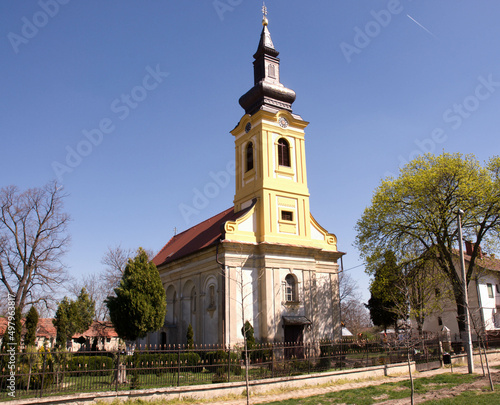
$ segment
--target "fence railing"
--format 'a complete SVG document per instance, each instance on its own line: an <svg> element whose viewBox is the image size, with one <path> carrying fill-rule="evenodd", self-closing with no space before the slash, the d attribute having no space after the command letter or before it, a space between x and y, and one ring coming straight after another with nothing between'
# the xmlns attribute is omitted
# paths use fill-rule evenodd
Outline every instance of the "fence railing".
<svg viewBox="0 0 500 405"><path fill-rule="evenodd" d="M41 349L12 354L0 354L0 400L89 392L131 390L135 389L244 381L245 354L241 347L230 347L212 345L191 347L177 345L158 348L136 347L133 353L117 352L71 352ZM411 350L397 342L359 340L323 341L295 344L280 343L256 345L248 350L249 376L252 380L347 369L405 362L409 350L412 361L429 362L441 359L442 355L438 340L424 341L412 345Z"/></svg>

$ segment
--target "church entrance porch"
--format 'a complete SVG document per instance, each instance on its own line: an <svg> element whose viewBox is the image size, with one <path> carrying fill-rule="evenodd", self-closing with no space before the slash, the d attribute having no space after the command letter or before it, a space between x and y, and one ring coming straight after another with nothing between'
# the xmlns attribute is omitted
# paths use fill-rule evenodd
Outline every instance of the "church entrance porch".
<svg viewBox="0 0 500 405"><path fill-rule="evenodd" d="M304 358L304 354L303 335L304 325L284 325L284 332L285 350L284 354L287 359L293 358L297 358L301 359Z"/></svg>
<svg viewBox="0 0 500 405"><path fill-rule="evenodd" d="M311 324L310 320L303 316L283 316L284 330L285 358L297 358L301 359L304 358L304 327Z"/></svg>

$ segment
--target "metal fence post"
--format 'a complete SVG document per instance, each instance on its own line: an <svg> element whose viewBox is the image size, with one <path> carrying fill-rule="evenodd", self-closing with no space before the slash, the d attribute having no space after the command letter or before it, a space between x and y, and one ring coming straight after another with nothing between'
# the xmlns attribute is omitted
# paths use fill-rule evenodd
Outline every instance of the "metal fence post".
<svg viewBox="0 0 500 405"><path fill-rule="evenodd" d="M228 376L227 381L230 382L230 378L231 364L231 357L230 346L228 346L227 351L228 361L227 366L228 364L228 368L227 370Z"/></svg>
<svg viewBox="0 0 500 405"><path fill-rule="evenodd" d="M340 343L340 370L344 369L343 368L343 340L341 336Z"/></svg>
<svg viewBox="0 0 500 405"><path fill-rule="evenodd" d="M115 381L116 379L115 386L115 392L118 392L119 376L120 378L119 372L120 374L120 351L118 351L116 364L116 368Z"/></svg>
<svg viewBox="0 0 500 405"><path fill-rule="evenodd" d="M307 370L307 374L311 374L311 364L310 360L311 356L311 345L309 342L306 347L306 352Z"/></svg>
<svg viewBox="0 0 500 405"><path fill-rule="evenodd" d="M180 380L181 362L180 358L181 350L181 346L182 345L178 344L178 369L177 382L177 386L181 385L180 384Z"/></svg>
<svg viewBox="0 0 500 405"><path fill-rule="evenodd" d="M44 380L46 364L46 352L44 349L43 356L42 374L41 378L40 395L40 399L43 395L43 392Z"/></svg>
<svg viewBox="0 0 500 405"><path fill-rule="evenodd" d="M275 352L274 347L275 346L271 345L271 374L273 379L275 377L274 373L275 363Z"/></svg>

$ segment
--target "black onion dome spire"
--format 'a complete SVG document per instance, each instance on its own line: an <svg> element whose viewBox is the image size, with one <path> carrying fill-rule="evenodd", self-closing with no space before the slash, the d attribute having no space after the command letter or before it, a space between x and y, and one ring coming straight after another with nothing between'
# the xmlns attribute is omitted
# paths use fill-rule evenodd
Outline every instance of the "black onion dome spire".
<svg viewBox="0 0 500 405"><path fill-rule="evenodd" d="M262 22L263 27L258 48L254 56L254 86L245 94L239 99L239 103L244 109L246 113L252 115L259 110L264 110L272 112L276 112L282 109L292 112L292 103L295 101L296 95L294 91L285 87L280 81L280 60L276 57L280 54L274 47L268 27L268 21L265 15ZM264 7L264 14L266 13Z"/></svg>

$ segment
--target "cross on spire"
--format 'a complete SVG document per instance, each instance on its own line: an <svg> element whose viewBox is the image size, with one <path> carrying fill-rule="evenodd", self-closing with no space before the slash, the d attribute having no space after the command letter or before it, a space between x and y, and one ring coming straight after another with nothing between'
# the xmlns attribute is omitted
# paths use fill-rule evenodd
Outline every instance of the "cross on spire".
<svg viewBox="0 0 500 405"><path fill-rule="evenodd" d="M265 2L263 2L262 12L264 17L267 16L268 13L267 8L265 5Z"/></svg>

